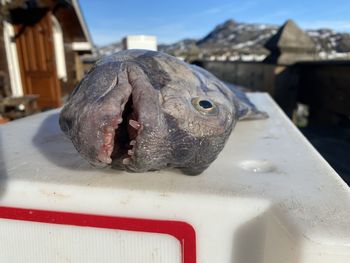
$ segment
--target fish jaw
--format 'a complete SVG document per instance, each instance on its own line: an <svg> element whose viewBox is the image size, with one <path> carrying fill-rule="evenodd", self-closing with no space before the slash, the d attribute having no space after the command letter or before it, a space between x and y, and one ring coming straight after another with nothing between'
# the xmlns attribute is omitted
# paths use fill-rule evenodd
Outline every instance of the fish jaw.
<svg viewBox="0 0 350 263"><path fill-rule="evenodd" d="M73 106L67 105L60 114L60 123L61 129L69 136L78 152L94 166L105 167L110 165L119 166L126 169L134 162L133 158L139 134L143 130L143 126L138 120L139 113L132 106L133 94L131 90L128 92L116 92L114 99L109 99L86 106L81 109L78 107L72 109ZM120 103L115 103L118 97Z"/></svg>
<svg viewBox="0 0 350 263"><path fill-rule="evenodd" d="M131 65L128 70L128 78L130 83L133 88L132 93L132 105L133 113L129 115L128 124L128 133L130 138L128 151L124 155L112 154L112 168L120 167L133 172L142 172L150 170L158 170L166 166L168 154L168 149L164 148L166 137L167 139L167 127L164 118L164 114L161 105L161 100L159 91L153 87L148 78L137 65Z"/></svg>
<svg viewBox="0 0 350 263"><path fill-rule="evenodd" d="M61 112L59 121L61 129L71 140L78 152L94 166L101 167L112 166L134 171L146 171L158 166L152 162L142 161L149 148L153 148L149 134L158 138L160 133L155 130L163 124L158 123L160 111L159 106L158 93L150 84L148 80L140 70L134 65L129 69L127 65L114 77L118 71L117 65L100 65L84 80L79 85ZM111 87L106 87L103 91L95 92L99 87L98 83L112 83ZM101 75L109 79L101 81ZM97 94L95 97L90 94Z"/></svg>
<svg viewBox="0 0 350 263"><path fill-rule="evenodd" d="M124 109L132 92L131 86L125 85L124 87L120 86L119 88L114 90L107 95L99 98L97 100L87 103L82 98L81 102L69 102L63 109L60 115L60 124L61 128L72 141L78 152L94 166L103 167L110 165L112 162L111 156L116 145L116 132L121 125L123 120L122 118Z"/></svg>

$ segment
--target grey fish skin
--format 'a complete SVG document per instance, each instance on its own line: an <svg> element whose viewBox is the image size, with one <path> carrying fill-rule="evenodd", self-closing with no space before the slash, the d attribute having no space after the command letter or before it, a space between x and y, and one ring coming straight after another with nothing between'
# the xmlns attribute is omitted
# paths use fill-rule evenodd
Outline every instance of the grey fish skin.
<svg viewBox="0 0 350 263"><path fill-rule="evenodd" d="M233 91L211 74L203 69L186 63L174 57L160 52L141 50L129 50L119 52L99 60L79 84L70 96L60 115L59 123L62 130L72 141L78 152L92 164L96 166L120 168L136 172L142 172L152 170L158 170L167 167L177 167L187 174L199 174L213 162L223 148L237 120L247 118L265 118L266 114L258 111L242 92Z"/></svg>

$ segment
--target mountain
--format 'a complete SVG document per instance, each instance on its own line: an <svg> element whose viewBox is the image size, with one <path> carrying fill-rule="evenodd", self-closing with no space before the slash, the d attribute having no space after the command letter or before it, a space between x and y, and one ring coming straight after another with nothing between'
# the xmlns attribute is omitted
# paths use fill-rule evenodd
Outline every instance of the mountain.
<svg viewBox="0 0 350 263"><path fill-rule="evenodd" d="M116 52L121 51L123 48L122 42L116 42L105 46L99 47L98 50L101 56L108 55L109 55Z"/></svg>
<svg viewBox="0 0 350 263"><path fill-rule="evenodd" d="M346 33L339 33L333 30L329 29L319 29L317 30L308 30L306 31L316 44L316 48L318 53L321 58L340 58L344 57L349 58L348 56L350 52L350 34Z"/></svg>
<svg viewBox="0 0 350 263"><path fill-rule="evenodd" d="M224 23L219 25L204 38L197 41L197 45L201 48L208 49L218 49L223 48L229 50L238 50L242 52L246 51L251 52L253 48L256 53L266 53L267 51L264 47L265 42L270 38L277 32L278 28L277 26L274 26L262 24L254 24L238 23L232 20L229 20Z"/></svg>
<svg viewBox="0 0 350 263"><path fill-rule="evenodd" d="M267 41L278 31L279 26L275 25L261 24L254 24L237 22L233 20L228 20L217 26L203 38L198 40L194 39L185 39L172 44L162 44L158 46L158 50L164 52L177 56L190 61L197 59L220 60L240 60L247 61L252 60L259 61L264 59L270 53L264 46ZM306 32L316 44L316 50L320 59L350 58L350 34L346 33L339 33L329 29L318 29L316 30L306 30ZM99 48L102 55L118 51L122 48L120 42Z"/></svg>
<svg viewBox="0 0 350 263"><path fill-rule="evenodd" d="M159 50L166 53L172 53L173 55L180 56L184 54L188 54L190 52L195 52L193 53L199 52L199 49L197 45L197 40L195 39L185 39L180 41L179 41L171 45L162 44L158 45L158 50Z"/></svg>
<svg viewBox="0 0 350 263"><path fill-rule="evenodd" d="M192 40L190 55L186 55L186 44L180 51L178 47L182 41L169 45L162 45L158 47L160 51L174 55L183 54L180 56L188 60L193 60L193 57L202 59L217 60L262 60L270 53L264 46L267 40L273 36L278 31L278 26L261 24L255 24L239 23L233 20L229 20L217 26L205 37L196 41ZM194 54L194 50L197 52Z"/></svg>
<svg viewBox="0 0 350 263"><path fill-rule="evenodd" d="M233 20L229 20L217 26L203 38L196 41L195 45L192 44L191 49L198 48L198 58L213 60L262 60L270 53L264 46L267 41L278 31L279 26L275 25L240 23ZM350 58L350 34L346 33L339 33L329 29L318 29L316 30L306 30L306 32L316 44L316 51L321 59ZM169 45L163 45L159 47L160 51L166 52L171 54L175 54L179 51L178 44L182 41ZM182 56L186 58L185 54L187 50L181 49Z"/></svg>

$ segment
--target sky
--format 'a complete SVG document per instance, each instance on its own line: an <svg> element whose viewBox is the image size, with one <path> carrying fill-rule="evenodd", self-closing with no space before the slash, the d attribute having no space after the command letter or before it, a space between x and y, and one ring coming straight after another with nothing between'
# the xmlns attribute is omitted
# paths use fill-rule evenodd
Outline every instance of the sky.
<svg viewBox="0 0 350 263"><path fill-rule="evenodd" d="M197 1L185 0L168 1L164 0L147 1L133 0L80 0L79 2L93 40L96 45L101 46L119 41L125 36L139 34L156 36L159 44L166 43L173 43L185 38L192 38L201 39L217 25L229 19L239 22L282 25L287 19L293 19L303 29L330 28L342 32L350 32L350 0L255 0L201 0Z"/></svg>

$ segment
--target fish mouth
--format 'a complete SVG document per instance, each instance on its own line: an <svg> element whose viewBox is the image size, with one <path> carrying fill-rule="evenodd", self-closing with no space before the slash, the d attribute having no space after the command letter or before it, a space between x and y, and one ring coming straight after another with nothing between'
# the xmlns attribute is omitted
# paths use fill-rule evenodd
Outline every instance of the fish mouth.
<svg viewBox="0 0 350 263"><path fill-rule="evenodd" d="M102 133L102 146L101 146L97 157L99 161L106 164L110 164L114 167L123 167L125 168L133 163L135 151L139 134L142 128L142 124L138 120L138 114L135 106L133 102L133 96L131 92L121 105L120 113L115 116L111 122L104 126Z"/></svg>

